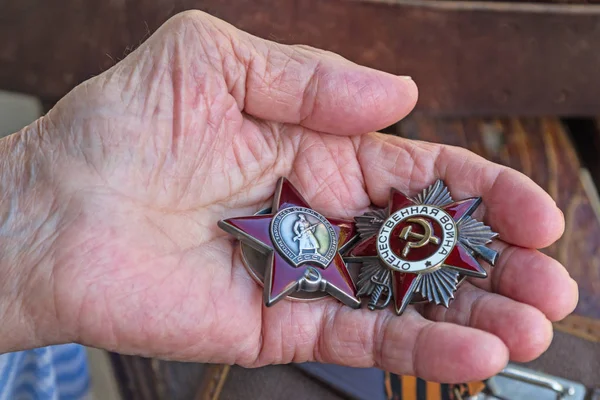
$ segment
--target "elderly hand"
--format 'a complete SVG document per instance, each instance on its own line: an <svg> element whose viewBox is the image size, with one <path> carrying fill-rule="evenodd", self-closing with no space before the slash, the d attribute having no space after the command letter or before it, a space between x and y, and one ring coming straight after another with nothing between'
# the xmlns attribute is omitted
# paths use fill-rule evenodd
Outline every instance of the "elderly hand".
<svg viewBox="0 0 600 400"><path fill-rule="evenodd" d="M45 116L24 130L1 141L0 254L0 352L71 341L124 353L182 360L241 364L246 367L311 360L365 367L374 365L387 370L445 382L465 381L489 377L504 367L507 360L526 361L541 355L552 338L551 321L561 319L574 309L577 298L576 284L559 263L534 249L550 245L563 234L563 216L552 199L525 175L487 161L461 148L412 141L373 132L402 119L416 103L417 91L414 81L356 65L336 55L303 46L286 46L256 38L206 14L190 11L172 18L140 47L108 71L76 87ZM280 175L289 177L316 210L332 217L353 218L372 204L385 205L391 185L411 195L441 177L457 198L481 194L485 207L485 220L501 235L500 258L488 279L463 284L449 309L428 305L422 315L411 307L400 317L388 311L353 310L332 299L309 303L283 301L268 309L262 304L262 290L243 269L237 244L216 226L219 219L251 214L268 204Z"/></svg>

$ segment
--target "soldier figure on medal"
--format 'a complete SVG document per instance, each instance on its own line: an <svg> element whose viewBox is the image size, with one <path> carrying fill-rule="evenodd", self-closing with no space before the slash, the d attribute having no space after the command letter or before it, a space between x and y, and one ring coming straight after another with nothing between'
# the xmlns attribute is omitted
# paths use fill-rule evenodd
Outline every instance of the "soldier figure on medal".
<svg viewBox="0 0 600 400"><path fill-rule="evenodd" d="M298 220L294 225L293 230L296 235L293 240L299 242L299 255L302 255L307 249L309 253L316 252L320 247L319 243L314 234L314 231L318 224L310 224L307 220L305 215L301 213L298 216Z"/></svg>

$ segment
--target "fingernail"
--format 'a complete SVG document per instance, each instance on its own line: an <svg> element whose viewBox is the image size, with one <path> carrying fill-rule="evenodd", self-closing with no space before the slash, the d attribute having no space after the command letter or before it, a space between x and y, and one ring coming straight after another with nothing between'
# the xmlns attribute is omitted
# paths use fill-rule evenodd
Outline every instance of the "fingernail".
<svg viewBox="0 0 600 400"><path fill-rule="evenodd" d="M408 80L412 80L412 77L410 76L405 76L399 75L400 78Z"/></svg>

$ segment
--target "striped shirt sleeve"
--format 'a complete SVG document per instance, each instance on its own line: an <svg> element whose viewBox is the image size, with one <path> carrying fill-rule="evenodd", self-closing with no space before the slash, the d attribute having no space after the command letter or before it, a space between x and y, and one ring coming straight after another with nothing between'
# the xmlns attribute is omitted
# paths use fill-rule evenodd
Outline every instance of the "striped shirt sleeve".
<svg viewBox="0 0 600 400"><path fill-rule="evenodd" d="M30 399L49 400L75 400L90 399L90 380L85 347L75 344L65 344L0 355L0 400L26 400Z"/></svg>

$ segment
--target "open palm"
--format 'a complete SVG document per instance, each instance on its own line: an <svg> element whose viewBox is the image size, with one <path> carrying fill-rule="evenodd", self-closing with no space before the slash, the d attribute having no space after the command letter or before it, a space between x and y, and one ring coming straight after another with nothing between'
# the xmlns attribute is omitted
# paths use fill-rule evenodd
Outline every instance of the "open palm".
<svg viewBox="0 0 600 400"><path fill-rule="evenodd" d="M547 246L562 234L563 218L552 199L524 175L481 159L462 149L401 139L371 132L396 122L412 110L418 93L412 80L361 67L330 53L299 46L284 46L258 39L202 13L190 12L174 17L132 54L109 70L74 89L38 125L45 156L42 163L53 189L60 227L53 239L52 263L53 301L50 306L60 325L61 338L121 352L174 359L241 364L247 366L315 360L357 366L377 366L395 372L448 382L484 378L502 369L509 357L520 362L536 357L549 345L552 321L572 311L576 301L576 286L560 264L532 249ZM237 244L216 226L219 219L251 214L269 204L278 177L287 176L316 210L328 216L351 219L372 204L384 205L391 187L413 194L441 177L457 198L481 194L485 207L483 219L501 234L499 262L487 280L464 284L449 309L428 305L419 313L411 307L400 318L388 311L353 310L332 299L309 303L283 301L268 309L262 305L262 290L243 269Z"/></svg>

